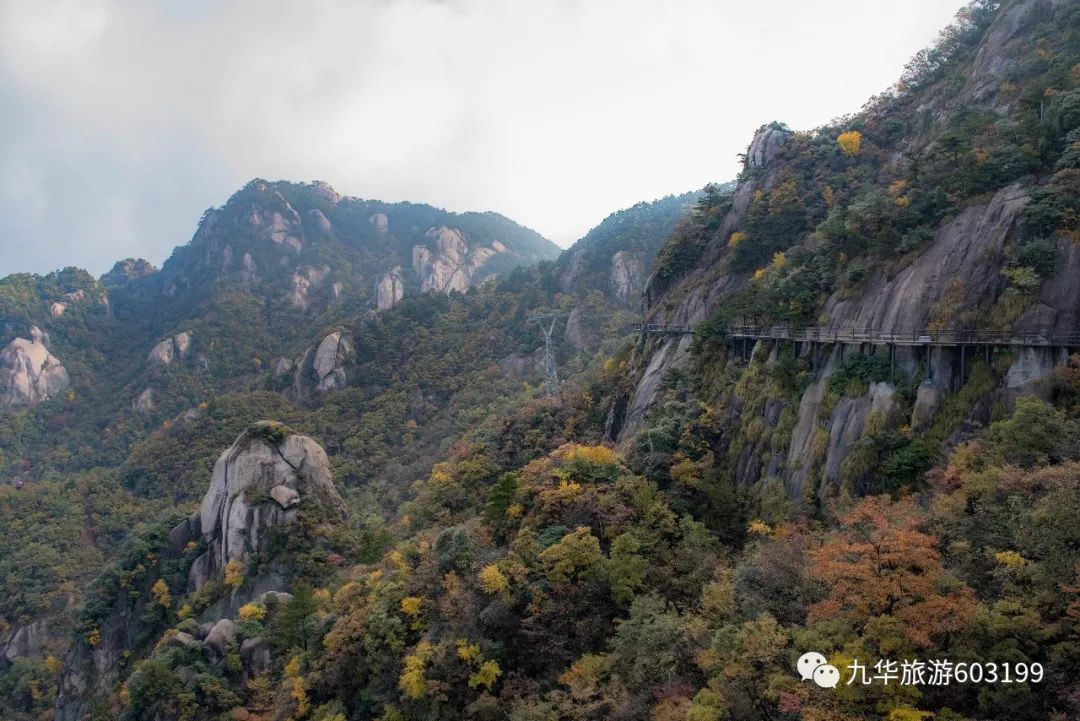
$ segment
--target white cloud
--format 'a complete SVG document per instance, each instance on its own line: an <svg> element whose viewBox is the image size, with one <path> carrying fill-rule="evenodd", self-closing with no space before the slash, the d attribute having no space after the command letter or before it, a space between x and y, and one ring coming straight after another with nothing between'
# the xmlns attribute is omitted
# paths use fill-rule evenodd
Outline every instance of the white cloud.
<svg viewBox="0 0 1080 721"><path fill-rule="evenodd" d="M5 104L0 152L0 272L44 270L73 261L99 273L123 255L143 255L159 263L173 245L186 241L200 212L252 177L327 180L345 194L502 212L566 245L616 208L734 176L737 159L757 125L776 119L804 129L853 110L896 78L904 62L949 21L961 2L858 0L739 2L711 0L536 1L511 0L258 2L251 0L154 5L127 0L0 0L0 98Z"/></svg>

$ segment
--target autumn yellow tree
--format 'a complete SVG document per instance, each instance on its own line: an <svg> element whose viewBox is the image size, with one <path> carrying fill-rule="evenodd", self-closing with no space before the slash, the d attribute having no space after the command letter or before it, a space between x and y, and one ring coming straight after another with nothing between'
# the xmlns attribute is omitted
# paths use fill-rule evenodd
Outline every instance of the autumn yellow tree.
<svg viewBox="0 0 1080 721"><path fill-rule="evenodd" d="M860 153L862 137L862 133L857 130L851 130L840 134L836 139L843 153L848 156L854 156Z"/></svg>
<svg viewBox="0 0 1080 721"><path fill-rule="evenodd" d="M155 600L162 608L167 609L171 608L172 602L170 592L168 586L163 579L158 579L153 586L151 590Z"/></svg>
<svg viewBox="0 0 1080 721"><path fill-rule="evenodd" d="M509 585L508 580L505 576L495 564L490 564L481 570L479 576L480 584L485 593L507 597Z"/></svg>

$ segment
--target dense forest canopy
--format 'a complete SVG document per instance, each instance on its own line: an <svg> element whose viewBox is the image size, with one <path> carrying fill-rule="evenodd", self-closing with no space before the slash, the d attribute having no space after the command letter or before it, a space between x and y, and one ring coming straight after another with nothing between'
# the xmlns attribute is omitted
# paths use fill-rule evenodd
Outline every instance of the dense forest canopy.
<svg viewBox="0 0 1080 721"><path fill-rule="evenodd" d="M1076 333L1080 306L1080 4L1044 0L976 1L904 69L898 83L856 113L807 132L771 122L753 136L739 180L617 211L557 259L547 240L501 216L340 197L325 185L254 181L205 217L161 270L129 260L98 280L79 270L0 278L0 342L62 362L70 383L43 400L0 409L0 642L0 708L4 719L394 721L440 719L722 721L1069 719L1080 717L1080 348L891 349L731 341L736 324L826 326L915 323L928 334L969 329ZM213 484L239 478L251 457L276 486L250 485L228 497L238 516L214 516ZM808 652L842 677L826 689L797 665ZM918 662L938 673L937 682L887 675ZM980 674L992 663L1020 678L995 683ZM643 320L694 332L636 333ZM252 546L230 557L228 527ZM556 393L546 389L549 357L561 377ZM334 492L299 493L325 475ZM550 346L534 320L554 319ZM861 663L872 679L849 683Z"/></svg>

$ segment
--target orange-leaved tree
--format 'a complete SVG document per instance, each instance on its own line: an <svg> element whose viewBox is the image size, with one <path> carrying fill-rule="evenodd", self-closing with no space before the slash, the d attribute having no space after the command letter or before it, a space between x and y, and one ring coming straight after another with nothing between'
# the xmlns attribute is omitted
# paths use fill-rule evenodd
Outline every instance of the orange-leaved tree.
<svg viewBox="0 0 1080 721"><path fill-rule="evenodd" d="M933 636L960 629L976 605L972 590L946 572L942 565L936 538L919 530L924 517L911 499L895 501L886 496L864 498L849 514L842 518L842 529L828 542L811 552L811 575L822 579L828 586L828 596L808 609L808 622L842 617L860 628L873 621L878 628L893 627L911 644L917 647L929 646Z"/></svg>

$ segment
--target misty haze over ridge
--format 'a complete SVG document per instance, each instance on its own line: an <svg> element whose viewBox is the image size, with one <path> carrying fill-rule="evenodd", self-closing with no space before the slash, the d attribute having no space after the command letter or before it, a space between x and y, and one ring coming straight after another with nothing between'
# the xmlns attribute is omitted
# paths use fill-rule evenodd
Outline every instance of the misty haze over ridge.
<svg viewBox="0 0 1080 721"><path fill-rule="evenodd" d="M159 264L175 245L188 241L201 210L220 204L251 177L328 181L342 193L390 201L424 202L454 210L495 210L566 246L614 209L732 177L753 129L776 118L803 129L823 123L838 112L851 111L895 80L898 68L949 20L961 3L922 0L909 4L831 2L811 7L785 0L769 4L685 2L661 6L647 2L543 5L481 2L403 2L361 7L329 2L311 6L299 17L283 4L170 2L157 9L111 1L22 3L0 2L0 98L7 109L0 148L0 273L48 270L74 264L100 274L118 258L141 255ZM704 82L716 92L697 92Z"/></svg>

